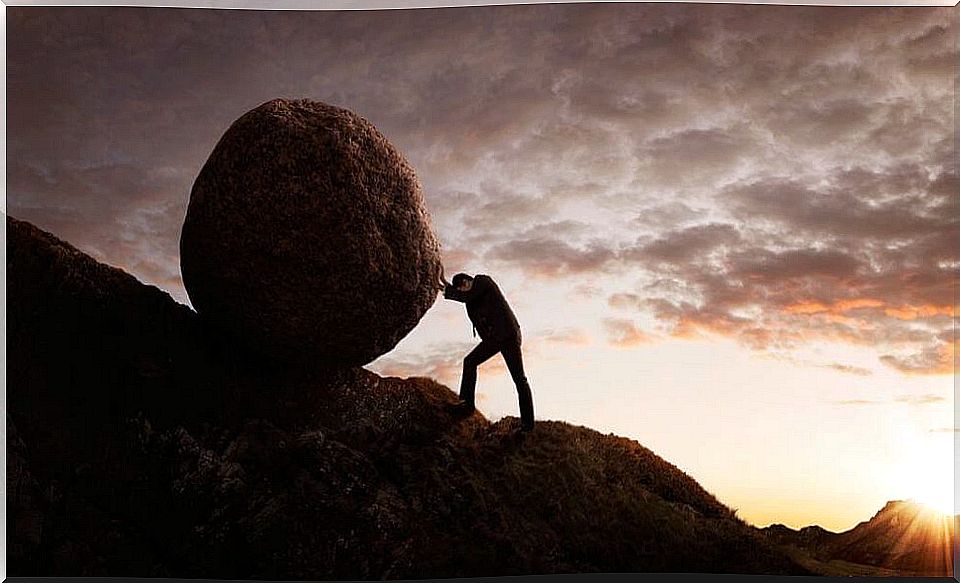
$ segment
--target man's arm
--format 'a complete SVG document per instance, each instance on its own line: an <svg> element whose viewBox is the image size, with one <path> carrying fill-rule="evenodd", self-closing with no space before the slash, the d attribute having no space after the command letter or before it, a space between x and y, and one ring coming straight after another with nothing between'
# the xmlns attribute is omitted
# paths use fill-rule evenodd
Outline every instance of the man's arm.
<svg viewBox="0 0 960 583"><path fill-rule="evenodd" d="M446 288L451 286L451 283L445 279L443 264L442 263L440 267L439 288L441 290L445 290Z"/></svg>
<svg viewBox="0 0 960 583"><path fill-rule="evenodd" d="M444 289L444 297L455 301L466 302L472 295L472 290L464 292L460 291L450 284L446 283Z"/></svg>

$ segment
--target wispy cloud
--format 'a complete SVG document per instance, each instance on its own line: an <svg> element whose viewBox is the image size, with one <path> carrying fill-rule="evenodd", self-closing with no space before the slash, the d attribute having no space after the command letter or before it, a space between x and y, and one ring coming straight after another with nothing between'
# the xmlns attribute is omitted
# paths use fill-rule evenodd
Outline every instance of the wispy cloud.
<svg viewBox="0 0 960 583"><path fill-rule="evenodd" d="M563 329L546 331L541 337L543 341L556 344L575 346L585 346L590 345L592 341L589 335L585 331L575 328L565 328Z"/></svg>
<svg viewBox="0 0 960 583"><path fill-rule="evenodd" d="M922 395L902 395L895 398L896 402L910 405L919 406L940 403L948 401L945 397L932 394L926 394Z"/></svg>
<svg viewBox="0 0 960 583"><path fill-rule="evenodd" d="M524 270L530 275L544 277L556 277L574 274L588 273L592 275L601 270L615 258L615 253L601 244L595 244L584 247L574 247L561 240L549 237L539 238L505 242L496 245L485 255L488 260L514 264L519 263L524 265Z"/></svg>
<svg viewBox="0 0 960 583"><path fill-rule="evenodd" d="M898 404L912 406L921 406L938 404L946 402L948 400L940 395L930 394L914 395L908 394L897 396L889 400L861 399L852 399L835 401L836 404L848 406L859 406L891 404Z"/></svg>
<svg viewBox="0 0 960 583"><path fill-rule="evenodd" d="M869 406L881 404L880 401L864 399L850 399L848 400L842 400L836 401L835 400L836 404L847 406Z"/></svg>
<svg viewBox="0 0 960 583"><path fill-rule="evenodd" d="M833 363L823 366L840 372L862 376L869 376L874 374L872 370L866 368L836 363Z"/></svg>

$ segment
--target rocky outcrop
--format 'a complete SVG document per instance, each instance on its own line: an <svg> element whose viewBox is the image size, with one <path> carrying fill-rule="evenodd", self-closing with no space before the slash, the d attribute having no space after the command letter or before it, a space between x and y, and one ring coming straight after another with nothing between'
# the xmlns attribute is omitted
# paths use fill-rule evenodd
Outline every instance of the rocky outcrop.
<svg viewBox="0 0 960 583"><path fill-rule="evenodd" d="M250 111L235 121L221 138L194 183L181 237L181 265L183 280L192 303L201 316L271 358L281 361L315 361L351 366L366 364L393 348L415 325L436 300L441 257L416 175L405 159L370 122L350 111L315 101L274 99Z"/></svg>
<svg viewBox="0 0 960 583"><path fill-rule="evenodd" d="M446 409L456 398L449 389L426 378L383 378L360 368L273 367L209 330L194 312L118 270L99 264L65 243L25 223L8 218L8 450L9 574L13 576L116 576L290 580L414 578L577 572L669 572L804 573L796 564L681 471L633 441L558 422L540 422L532 435L519 434L515 417L491 423L478 414L461 420Z"/></svg>

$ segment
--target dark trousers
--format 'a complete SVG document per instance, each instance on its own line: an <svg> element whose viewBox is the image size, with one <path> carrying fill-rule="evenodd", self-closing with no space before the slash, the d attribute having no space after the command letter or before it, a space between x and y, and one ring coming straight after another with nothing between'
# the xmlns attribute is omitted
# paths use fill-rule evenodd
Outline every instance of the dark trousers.
<svg viewBox="0 0 960 583"><path fill-rule="evenodd" d="M524 372L520 342L497 342L484 339L465 357L460 390L460 398L471 405L475 405L475 390L478 366L498 353L501 353L517 389L521 419L526 425L534 422L534 416L531 390Z"/></svg>

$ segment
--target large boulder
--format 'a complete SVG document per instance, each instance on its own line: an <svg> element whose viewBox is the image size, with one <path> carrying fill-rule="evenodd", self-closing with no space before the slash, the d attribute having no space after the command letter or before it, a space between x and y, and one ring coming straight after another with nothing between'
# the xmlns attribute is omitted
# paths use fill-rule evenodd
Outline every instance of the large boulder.
<svg viewBox="0 0 960 583"><path fill-rule="evenodd" d="M392 349L419 321L436 299L441 262L439 245L431 227L419 182L410 164L369 121L347 110L316 101L275 99L257 107L235 121L220 140L194 182L180 242L182 279L194 307L202 317L265 355L281 361L309 361L348 366L364 365Z"/></svg>

